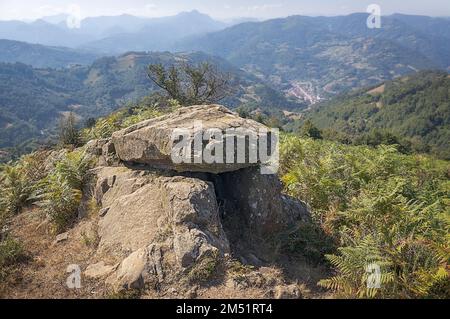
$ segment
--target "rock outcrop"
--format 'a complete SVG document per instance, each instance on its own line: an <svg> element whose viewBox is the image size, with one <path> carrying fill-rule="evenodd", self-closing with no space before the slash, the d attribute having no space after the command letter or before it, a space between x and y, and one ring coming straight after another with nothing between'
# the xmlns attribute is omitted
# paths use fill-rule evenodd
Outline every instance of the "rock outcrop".
<svg viewBox="0 0 450 319"><path fill-rule="evenodd" d="M168 115L139 123L113 134L112 141L117 155L123 162L144 164L156 167L175 170L179 172L196 172L221 173L258 165L258 161L245 160L244 163L231 162L226 160L227 145L223 145L223 163L207 163L202 157L197 162L193 157L191 163L184 162L180 163L174 162L171 155L175 145L179 140L178 134L174 135L175 130L179 130L180 134L187 134L185 143L194 144L195 139L202 144L206 143L204 139L207 132L220 132L219 134L245 139L245 135L250 136L258 143L258 132L268 130L265 126L252 120L244 119L220 105L200 105L181 109ZM233 147L233 152L237 145L233 145ZM248 152L249 143L246 147Z"/></svg>
<svg viewBox="0 0 450 319"><path fill-rule="evenodd" d="M106 282L117 291L124 289L140 289L147 285L161 284L191 273L206 260L217 260L234 253L230 237L236 232L259 236L273 235L299 220L308 218L308 211L304 204L282 195L282 186L276 175L261 175L256 163L232 164L198 164L194 165L176 164L171 161L171 131L175 128L194 125L194 120L203 120L203 128L218 128L223 131L228 128L265 129L261 124L241 118L221 105L187 107L172 114L140 123L114 134L111 140L91 141L87 147L87 152L99 158L99 166L90 172L96 176L95 197L100 207L98 229L99 241L97 256L112 256L120 262L115 266L97 262L88 267L87 274L93 278L107 277ZM238 217L238 224L227 230L224 222L229 215ZM256 264L257 256L251 255Z"/></svg>

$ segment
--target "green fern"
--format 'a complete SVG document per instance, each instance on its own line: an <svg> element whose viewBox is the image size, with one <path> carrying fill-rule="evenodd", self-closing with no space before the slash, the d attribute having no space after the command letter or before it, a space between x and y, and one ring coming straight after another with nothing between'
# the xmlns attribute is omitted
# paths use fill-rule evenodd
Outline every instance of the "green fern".
<svg viewBox="0 0 450 319"><path fill-rule="evenodd" d="M346 297L372 298L389 297L411 298L435 296L445 296L448 281L450 206L450 184L448 178L448 162L435 160L421 155L408 156L401 154L392 146L381 146L376 149L363 146L351 147L327 141L304 139L291 135L283 135L280 149L282 178L287 193L305 201L311 206L314 221L340 246L336 254L326 256L336 273L333 277L320 281L320 285L335 291L339 295ZM375 262L381 267L381 289L367 288L367 279L369 275L365 270L366 265Z"/></svg>
<svg viewBox="0 0 450 319"><path fill-rule="evenodd" d="M48 217L54 223L56 232L62 231L77 217L77 210L80 204L82 196L82 188L86 181L86 174L91 164L90 160L80 151L68 153L65 158L56 164L54 171L41 181L36 196L38 200L37 205L41 206Z"/></svg>

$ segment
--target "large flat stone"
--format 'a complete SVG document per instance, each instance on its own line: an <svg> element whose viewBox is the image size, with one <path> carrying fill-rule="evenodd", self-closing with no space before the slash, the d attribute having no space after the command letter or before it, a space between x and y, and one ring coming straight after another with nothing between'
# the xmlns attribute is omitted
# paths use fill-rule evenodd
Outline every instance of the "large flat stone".
<svg viewBox="0 0 450 319"><path fill-rule="evenodd" d="M202 159L200 163L192 160L192 163L177 163L173 161L172 156L173 145L177 143L172 140L172 134L175 129L187 129L194 132L195 125L201 122L202 128L196 132L205 132L210 129L217 129L224 133L230 129L239 129L241 133L250 134L258 140L257 133L268 129L263 125L252 120L241 118L235 113L220 105L203 105L183 108L171 114L139 123L123 130L113 133L112 140L116 153L119 159L125 162L150 165L154 167L171 169L181 172L200 172L219 173L233 171L260 164L259 159L255 160L245 156L243 163L237 163L237 159L233 161L226 160L227 152L234 151L225 147L223 163L208 163ZM191 144L194 140L194 133L188 138ZM246 152L248 152L248 142L246 142ZM208 140L202 146L206 147Z"/></svg>

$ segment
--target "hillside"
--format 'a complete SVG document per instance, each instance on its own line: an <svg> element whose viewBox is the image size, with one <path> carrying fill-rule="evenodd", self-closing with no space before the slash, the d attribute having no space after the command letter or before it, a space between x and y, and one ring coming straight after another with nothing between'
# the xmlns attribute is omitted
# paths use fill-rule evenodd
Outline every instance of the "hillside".
<svg viewBox="0 0 450 319"><path fill-rule="evenodd" d="M232 107L251 102L263 108L283 108L290 109L303 107L304 105L287 100L284 96L251 75L230 65L227 61L201 53L178 54L162 53L139 53L133 52L117 57L107 57L98 59L90 66L75 66L65 70L39 69L19 63L15 64L0 63L0 148L18 146L29 139L42 139L50 135L58 118L65 112L73 112L82 119L105 115L119 107L139 99L157 90L153 83L147 78L147 65L154 63L160 63L167 65L186 63L196 64L208 60L224 74L229 74L233 93L223 101Z"/></svg>
<svg viewBox="0 0 450 319"><path fill-rule="evenodd" d="M307 115L318 128L333 131L332 135L355 142L359 139L370 139L370 134L378 130L392 133L399 138L410 142L413 150L421 152L429 152L443 158L450 159L450 76L444 72L435 72L425 71L417 74L401 78L378 85L370 89L361 90L340 96L330 101L317 105Z"/></svg>
<svg viewBox="0 0 450 319"><path fill-rule="evenodd" d="M61 47L53 47L8 40L4 40L0 39L0 62L9 63L19 62L25 64L38 68L65 68L75 64L88 65L92 63L98 56L98 55L79 50Z"/></svg>
<svg viewBox="0 0 450 319"><path fill-rule="evenodd" d="M280 168L277 174L260 174L265 162L244 161L239 163L203 162L195 164L173 160L169 150L176 145L170 133L173 128L191 129L197 120L205 122L203 134L212 127L222 130L238 128L253 132L268 129L260 123L242 118L221 105L203 105L165 110L154 107L142 116L120 113L122 124L105 137L91 140L83 147L42 150L26 155L16 162L0 167L0 297L5 298L224 298L286 299L335 298L449 298L448 247L448 198L449 162L426 156L401 154L393 147L349 146L334 142L300 138L291 134L282 134L280 141ZM382 273L380 288L367 287L368 260ZM81 284L77 286L68 280L68 272L78 269ZM189 148L195 138L193 134L187 137ZM234 151L233 147L224 149L224 156ZM209 148L203 145L202 152Z"/></svg>
<svg viewBox="0 0 450 319"><path fill-rule="evenodd" d="M223 57L290 94L313 103L322 98L326 98L349 89L367 86L402 75L426 68L435 68L446 69L450 67L450 45L449 37L450 21L445 19L397 15L383 17L382 29L368 29L366 24L367 14L353 14L348 16L330 17L317 17L295 16L261 22L245 23L217 32L178 43L177 49L189 49L200 48L206 52Z"/></svg>
<svg viewBox="0 0 450 319"><path fill-rule="evenodd" d="M396 14L383 17L381 29L369 29L366 24L367 14L362 13L333 17L318 17L294 16L258 22L246 22L231 26L194 10L169 17L155 18L142 18L129 15L95 17L83 19L79 29L69 29L59 17L50 17L48 21L40 20L31 23L0 21L0 38L81 49L103 55L123 54L130 51L200 51L220 57L260 79L282 93L309 105L356 87L365 87L424 69L438 69L447 70L450 66L450 19ZM28 63L33 61L26 54L27 60L9 59L15 61Z"/></svg>

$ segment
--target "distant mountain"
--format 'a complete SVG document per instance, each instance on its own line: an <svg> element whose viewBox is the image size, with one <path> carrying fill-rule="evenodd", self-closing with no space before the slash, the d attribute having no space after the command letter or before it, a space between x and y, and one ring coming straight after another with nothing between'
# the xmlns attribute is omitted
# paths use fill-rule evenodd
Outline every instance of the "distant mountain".
<svg viewBox="0 0 450 319"><path fill-rule="evenodd" d="M205 34L223 29L228 25L214 20L210 17L195 10L190 12L184 12L172 17L157 18L140 21L140 29L135 22L133 30L128 29L121 32L116 31L111 36L83 45L83 48L108 54L113 54L122 53L128 51L163 51L172 48L175 41L191 36ZM96 18L92 21L83 22L83 29L86 30L93 22L101 24L104 28L105 24L100 18ZM116 24L131 26L131 23L125 24ZM102 33L106 33L105 29Z"/></svg>
<svg viewBox="0 0 450 319"><path fill-rule="evenodd" d="M93 36L84 33L79 30L73 29L68 29L64 24L56 25L42 20L38 20L31 23L27 23L18 21L0 21L0 39L5 39L26 42L34 44L39 44L53 46L76 47L95 39Z"/></svg>
<svg viewBox="0 0 450 319"><path fill-rule="evenodd" d="M81 26L80 31L94 36L97 40L118 34L135 32L139 31L147 25L152 22L153 19L138 17L126 14L116 16L108 16L90 17L86 18L81 21Z"/></svg>
<svg viewBox="0 0 450 319"><path fill-rule="evenodd" d="M60 14L49 16L42 17L41 20L51 24L55 24L57 25L63 23L65 23L69 17L69 15L67 14L61 13L63 14Z"/></svg>
<svg viewBox="0 0 450 319"><path fill-rule="evenodd" d="M231 26L243 23L250 22L258 22L261 20L257 18L247 17L239 17L241 18L236 18L225 20L228 26Z"/></svg>
<svg viewBox="0 0 450 319"><path fill-rule="evenodd" d="M12 63L19 62L39 68L64 68L76 64L87 65L92 63L98 56L94 54L63 47L53 47L8 40L0 40L0 62Z"/></svg>
<svg viewBox="0 0 450 319"><path fill-rule="evenodd" d="M353 14L348 16L330 17L316 17L296 16L259 22L243 23L224 30L191 39L181 41L172 49L177 50L200 49L205 52L223 57L231 62L289 94L313 103L323 98L327 98L354 87L363 87L423 69L436 68L450 70L450 44L449 37L450 19L399 15L382 17L382 29L369 29L366 24L368 14Z"/></svg>
<svg viewBox="0 0 450 319"><path fill-rule="evenodd" d="M389 133L401 140L405 140L410 143L413 150L421 152L429 152L445 159L450 159L450 75L445 72L436 72L425 71L384 83L371 88L339 96L327 102L315 106L306 116L321 129L331 130L331 135L352 142L365 141L371 143L373 139L382 138L383 134Z"/></svg>
<svg viewBox="0 0 450 319"><path fill-rule="evenodd" d="M94 17L83 19L80 24L80 28L68 28L65 21L68 16L60 15L47 17L28 23L17 21L0 21L0 39L4 39L27 42L35 44L76 48L82 47L96 50L102 53L108 53L121 54L128 51L139 50L164 50L172 46L174 41L188 36L199 35L223 29L229 25L225 23L217 21L206 15L194 10L190 12L183 12L174 16L155 18L145 18L128 15Z"/></svg>
<svg viewBox="0 0 450 319"><path fill-rule="evenodd" d="M19 63L13 64L0 63L0 148L16 146L31 139L39 140L49 136L62 113L72 111L83 119L105 115L128 102L136 100L157 90L147 76L147 65L154 63L169 65L184 63L198 63L207 61L214 65L222 72L230 75L234 94L221 102L230 107L236 107L245 103L252 103L262 108L274 108L293 109L305 106L288 100L283 95L269 87L253 76L232 66L225 60L201 53L147 53L131 52L120 56L100 58L88 66L75 66L65 69L39 69Z"/></svg>

